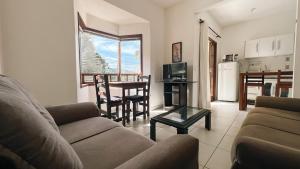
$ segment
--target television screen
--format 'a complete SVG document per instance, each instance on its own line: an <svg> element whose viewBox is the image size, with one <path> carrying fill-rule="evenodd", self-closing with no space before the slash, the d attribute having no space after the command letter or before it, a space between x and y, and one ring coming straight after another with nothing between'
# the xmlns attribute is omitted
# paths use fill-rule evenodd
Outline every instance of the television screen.
<svg viewBox="0 0 300 169"><path fill-rule="evenodd" d="M176 63L172 64L164 64L163 67L163 79L166 80L186 80L187 76L187 63Z"/></svg>
<svg viewBox="0 0 300 169"><path fill-rule="evenodd" d="M176 63L171 65L172 76L186 76L187 72L187 63Z"/></svg>

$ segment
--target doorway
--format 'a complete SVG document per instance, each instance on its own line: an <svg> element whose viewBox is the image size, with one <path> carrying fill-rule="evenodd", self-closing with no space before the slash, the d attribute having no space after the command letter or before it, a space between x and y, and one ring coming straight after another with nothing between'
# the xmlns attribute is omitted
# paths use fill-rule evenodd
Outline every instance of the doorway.
<svg viewBox="0 0 300 169"><path fill-rule="evenodd" d="M211 101L215 101L217 99L216 94L216 82L217 84L216 77L216 72L217 54L217 42L210 38L209 39L209 45L208 43L209 49L209 65L210 81L210 85Z"/></svg>

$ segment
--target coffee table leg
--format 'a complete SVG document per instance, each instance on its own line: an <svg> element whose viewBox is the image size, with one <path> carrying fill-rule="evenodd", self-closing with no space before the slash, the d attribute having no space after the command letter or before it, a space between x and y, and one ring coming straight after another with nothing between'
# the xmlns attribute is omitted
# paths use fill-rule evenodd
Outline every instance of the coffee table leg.
<svg viewBox="0 0 300 169"><path fill-rule="evenodd" d="M208 130L212 129L211 128L211 113L208 113L205 117L205 128Z"/></svg>
<svg viewBox="0 0 300 169"><path fill-rule="evenodd" d="M188 129L177 128L177 134L188 134Z"/></svg>
<svg viewBox="0 0 300 169"><path fill-rule="evenodd" d="M150 120L150 138L154 141L156 141L156 122L152 120Z"/></svg>

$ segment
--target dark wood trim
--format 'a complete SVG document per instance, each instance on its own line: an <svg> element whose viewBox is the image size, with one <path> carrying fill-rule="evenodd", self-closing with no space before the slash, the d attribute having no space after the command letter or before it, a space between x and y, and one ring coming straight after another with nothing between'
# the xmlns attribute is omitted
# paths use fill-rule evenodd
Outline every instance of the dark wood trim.
<svg viewBox="0 0 300 169"><path fill-rule="evenodd" d="M141 70L140 74L143 75L144 70L143 72L143 35L141 35L141 41L140 41L141 43L140 48L141 54L140 58L141 62Z"/></svg>
<svg viewBox="0 0 300 169"><path fill-rule="evenodd" d="M214 56L213 60L214 58L213 69L213 88L210 90L214 90L212 91L213 95L211 97L211 101L215 101L216 99L217 91L216 93L217 83L217 42L211 38L209 38L209 42L211 42L214 46ZM211 59L211 55L209 55L209 59Z"/></svg>
<svg viewBox="0 0 300 169"><path fill-rule="evenodd" d="M141 46L140 44L140 49L141 57L140 55L141 68L140 73L136 74L132 74L133 75L143 75L143 35L141 34L123 35L116 35L98 30L88 27L87 27L82 18L79 12L78 13L78 29L79 27L78 36L79 38L79 31L87 32L93 34L104 37L118 40L121 42L123 41L140 40ZM119 70L117 75L119 82L121 79L121 75L131 75L131 74L122 74L121 71L121 45L119 42L119 60L118 58ZM81 84L94 85L84 82L84 76L89 74L85 74L83 75L80 70L81 75L80 76L81 87L82 86L84 86ZM80 56L80 40L78 37L79 49L79 58ZM111 75L116 75L114 74L109 74L111 79Z"/></svg>
<svg viewBox="0 0 300 169"><path fill-rule="evenodd" d="M80 82L83 87L88 86L93 86L95 82L93 81L87 81L86 82L85 77L89 77L91 78L96 75L102 76L107 75L109 76L109 81L113 81L112 78L113 76L117 78L116 82L117 81L121 81L122 77L126 77L127 80L127 82L130 76L136 78L141 74L107 74L91 73L81 73L80 78L81 76L80 80L81 80Z"/></svg>
<svg viewBox="0 0 300 169"><path fill-rule="evenodd" d="M121 67L122 60L121 55L122 51L121 46L121 41L119 41L118 44L118 75L119 73L118 79L119 77L118 81L122 80L120 79L120 75L122 72L122 67L121 69L122 65Z"/></svg>

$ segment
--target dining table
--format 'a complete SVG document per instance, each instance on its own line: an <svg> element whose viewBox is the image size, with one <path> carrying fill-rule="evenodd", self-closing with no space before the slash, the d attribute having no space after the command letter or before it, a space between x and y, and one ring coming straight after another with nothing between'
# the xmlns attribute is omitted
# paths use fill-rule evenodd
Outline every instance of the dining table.
<svg viewBox="0 0 300 169"><path fill-rule="evenodd" d="M130 90L133 89L142 89L144 98L143 102L145 103L146 99L145 101L146 88L147 82L137 81L122 81L118 82L110 82L109 85L111 87L118 88L122 89L122 123L124 127L126 125L125 116L125 109L127 101L126 98L126 90L128 91L128 95L130 95ZM147 111L146 110L144 105L143 108L143 112ZM145 112L144 115L145 117ZM129 109L128 111L130 111Z"/></svg>
<svg viewBox="0 0 300 169"><path fill-rule="evenodd" d="M263 76L264 79L276 79L274 80L278 81L278 72L247 72L245 73L240 73L239 82L239 110L247 110L247 94L249 94L245 91L247 91L246 87L247 88L246 84L247 82L246 77L248 76L252 77L259 76ZM293 75L293 71L282 71L281 74L282 75L292 76ZM285 78L288 79L290 79L290 77Z"/></svg>

